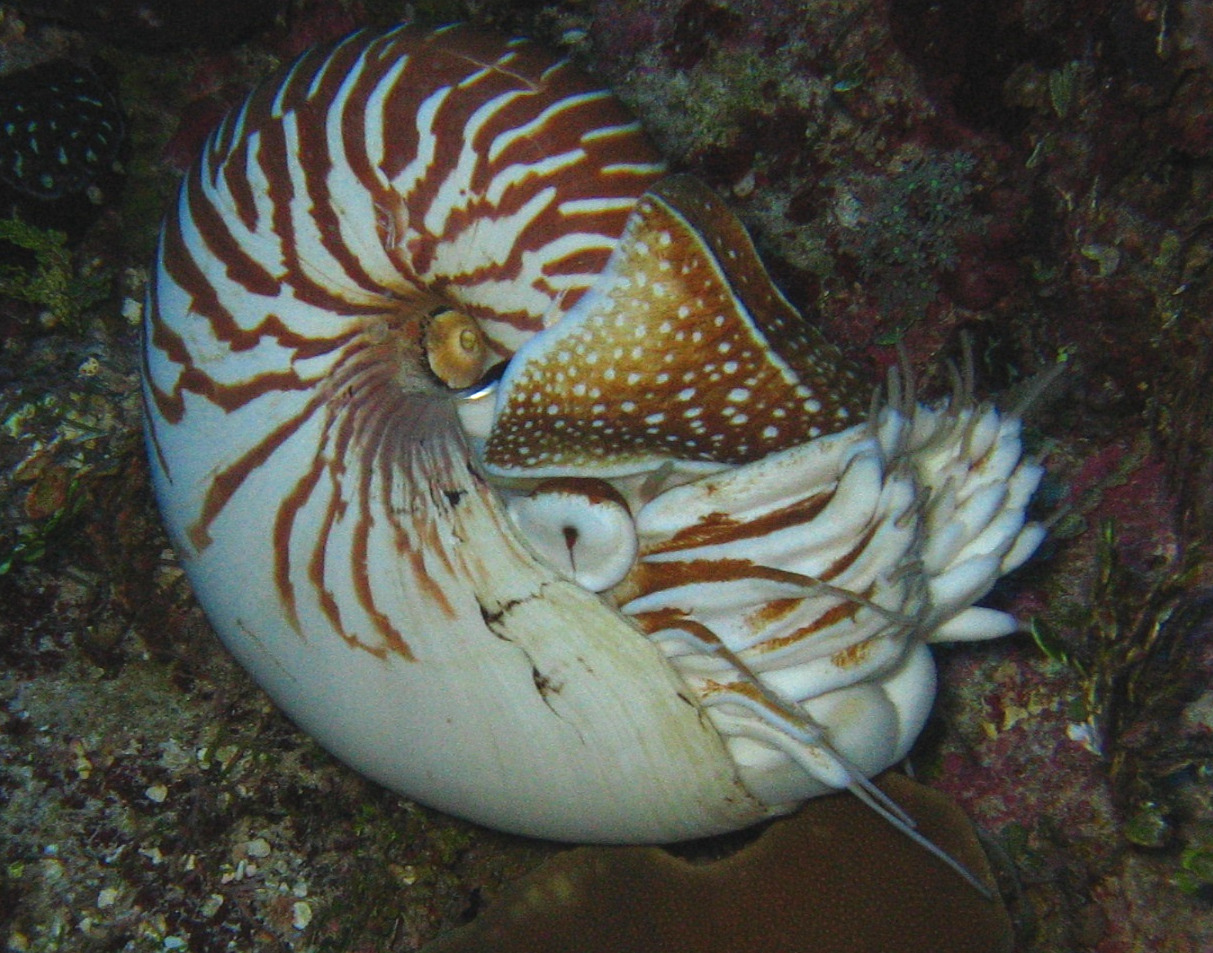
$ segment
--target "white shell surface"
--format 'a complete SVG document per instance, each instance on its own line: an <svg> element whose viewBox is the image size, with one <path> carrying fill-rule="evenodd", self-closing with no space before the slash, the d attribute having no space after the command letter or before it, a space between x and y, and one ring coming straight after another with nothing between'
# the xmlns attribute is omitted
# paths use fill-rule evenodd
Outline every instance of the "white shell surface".
<svg viewBox="0 0 1213 953"><path fill-rule="evenodd" d="M213 544L185 559L190 578L209 616L239 659L302 728L356 769L394 789L412 793L440 809L502 829L564 840L673 840L745 824L764 810L741 788L714 732L707 730L658 650L592 595L536 564L513 540L491 490L471 480L442 490L466 494L450 512L434 514L430 557L424 578L401 562L374 562L369 583L376 590L378 611L408 620L409 657L376 643L353 644L334 633L320 603L322 590L300 602L298 630L286 622L265 569L274 565L273 538L261 518L273 486L254 486L233 500L213 527ZM176 488L190 486L189 468L179 467L169 487L162 473L158 482L167 510L176 504ZM341 525L330 534L330 546L341 549L353 527ZM447 600L430 599L422 587L440 587Z"/></svg>

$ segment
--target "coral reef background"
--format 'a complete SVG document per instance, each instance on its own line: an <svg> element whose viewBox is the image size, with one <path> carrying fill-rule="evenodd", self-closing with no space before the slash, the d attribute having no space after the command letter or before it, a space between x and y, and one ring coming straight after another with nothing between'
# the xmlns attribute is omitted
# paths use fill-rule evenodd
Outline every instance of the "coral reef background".
<svg viewBox="0 0 1213 953"><path fill-rule="evenodd" d="M192 3L0 3L0 123L15 100L5 81L41 64L70 62L107 86L124 113L122 149L66 196L0 193L0 938L8 951L410 951L473 915L509 882L563 848L486 832L387 794L334 762L277 713L217 644L191 597L153 510L143 460L136 360L140 303L160 212L210 127L258 78L305 47L363 24L464 19L563 48L632 106L677 168L703 177L741 213L788 298L878 374L905 359L924 394L948 394L954 368L971 359L978 393L1012 406L1046 374L1062 370L1028 406L1028 439L1050 470L1038 506L1054 524L1047 550L994 594L1030 625L1023 636L939 652L943 681L935 718L911 760L917 777L950 794L985 833L1012 907L1021 951L1200 953L1213 947L1213 561L1213 15L1197 0L872 0L563 0L546 4L499 0L299 0L234 4L232 17L192 18ZM702 859L728 852L728 840L688 849Z"/></svg>

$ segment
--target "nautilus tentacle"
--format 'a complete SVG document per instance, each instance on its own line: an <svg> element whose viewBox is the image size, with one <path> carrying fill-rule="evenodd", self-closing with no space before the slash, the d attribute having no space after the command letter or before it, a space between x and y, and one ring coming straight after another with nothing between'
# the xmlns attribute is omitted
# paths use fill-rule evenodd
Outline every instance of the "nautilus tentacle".
<svg viewBox="0 0 1213 953"><path fill-rule="evenodd" d="M1040 477L1040 468L1019 462L1018 423L987 407L953 411L916 408L909 417L888 407L871 422L669 490L637 512L640 558L633 572L616 590L622 609L656 640L698 695L730 744L748 787L767 800L805 789L805 770L825 789L843 786L850 780L836 753L869 776L904 757L925 722L934 692L934 673L925 642L992 637L1015 629L1012 618L994 610L969 608L1000 575L1020 565L1039 541L1040 527L1025 523L1023 507ZM1006 486L999 495L1008 510L967 505L988 490L996 474ZM786 711L803 711L819 736L785 731ZM926 450L952 464L921 476ZM965 449L975 425L981 426L986 442ZM935 543L945 514L950 551ZM997 472L1010 447L1015 463L1008 475Z"/></svg>
<svg viewBox="0 0 1213 953"><path fill-rule="evenodd" d="M632 513L621 494L605 481L585 477L544 480L528 494L513 497L508 508L519 533L553 565L582 586L596 592L607 590L619 583L631 569L637 556L638 542Z"/></svg>
<svg viewBox="0 0 1213 953"><path fill-rule="evenodd" d="M307 54L253 93L214 133L166 220L149 291L144 347L144 393L154 482L167 525L203 607L227 645L294 720L357 770L436 807L511 831L576 840L672 840L738 828L828 789L852 786L906 755L935 695L928 641L1001 635L1015 623L972 603L1031 554L1042 533L1024 518L1040 469L1022 461L1017 421L987 407L890 407L865 420L870 395L836 350L805 324L769 281L744 230L720 200L692 179L672 176L613 98L530 45L456 28L430 33L408 28L360 34Z"/></svg>

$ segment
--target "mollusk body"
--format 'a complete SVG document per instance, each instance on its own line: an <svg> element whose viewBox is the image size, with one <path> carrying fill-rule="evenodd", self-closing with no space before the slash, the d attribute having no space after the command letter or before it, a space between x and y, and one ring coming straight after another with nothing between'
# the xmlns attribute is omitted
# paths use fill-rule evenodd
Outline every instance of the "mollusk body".
<svg viewBox="0 0 1213 953"><path fill-rule="evenodd" d="M904 756L923 724L935 691L928 641L1005 635L1014 621L971 604L1030 554L1042 534L1023 514L1041 472L1020 460L1018 422L986 407L887 408L863 422L867 396L856 377L771 286L743 229L714 196L691 180L665 176L661 162L613 98L529 45L455 28L430 34L406 27L382 34L362 33L304 57L258 91L216 131L166 221L149 296L143 358L148 439L156 489L167 524L203 607L226 644L292 718L339 757L384 784L434 806L502 829L569 840L662 841L733 830L880 770Z"/></svg>

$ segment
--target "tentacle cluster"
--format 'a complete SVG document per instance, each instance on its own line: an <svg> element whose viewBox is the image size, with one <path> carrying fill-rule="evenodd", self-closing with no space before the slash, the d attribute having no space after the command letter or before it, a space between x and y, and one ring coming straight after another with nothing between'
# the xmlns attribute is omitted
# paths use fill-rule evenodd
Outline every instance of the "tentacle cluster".
<svg viewBox="0 0 1213 953"><path fill-rule="evenodd" d="M641 558L616 593L622 610L663 646L674 665L698 693L729 743L749 787L772 801L804 790L800 770L814 775L822 790L851 785L855 768L869 776L904 757L923 726L934 695L934 674L927 642L997 637L1015 630L1015 619L997 610L973 607L999 577L1021 565L1043 537L1043 528L1026 520L1025 508L1042 474L1039 465L1022 461L1018 422L989 407L885 409L873 421L668 490L638 510L636 522ZM788 712L801 712L804 722L795 725Z"/></svg>

